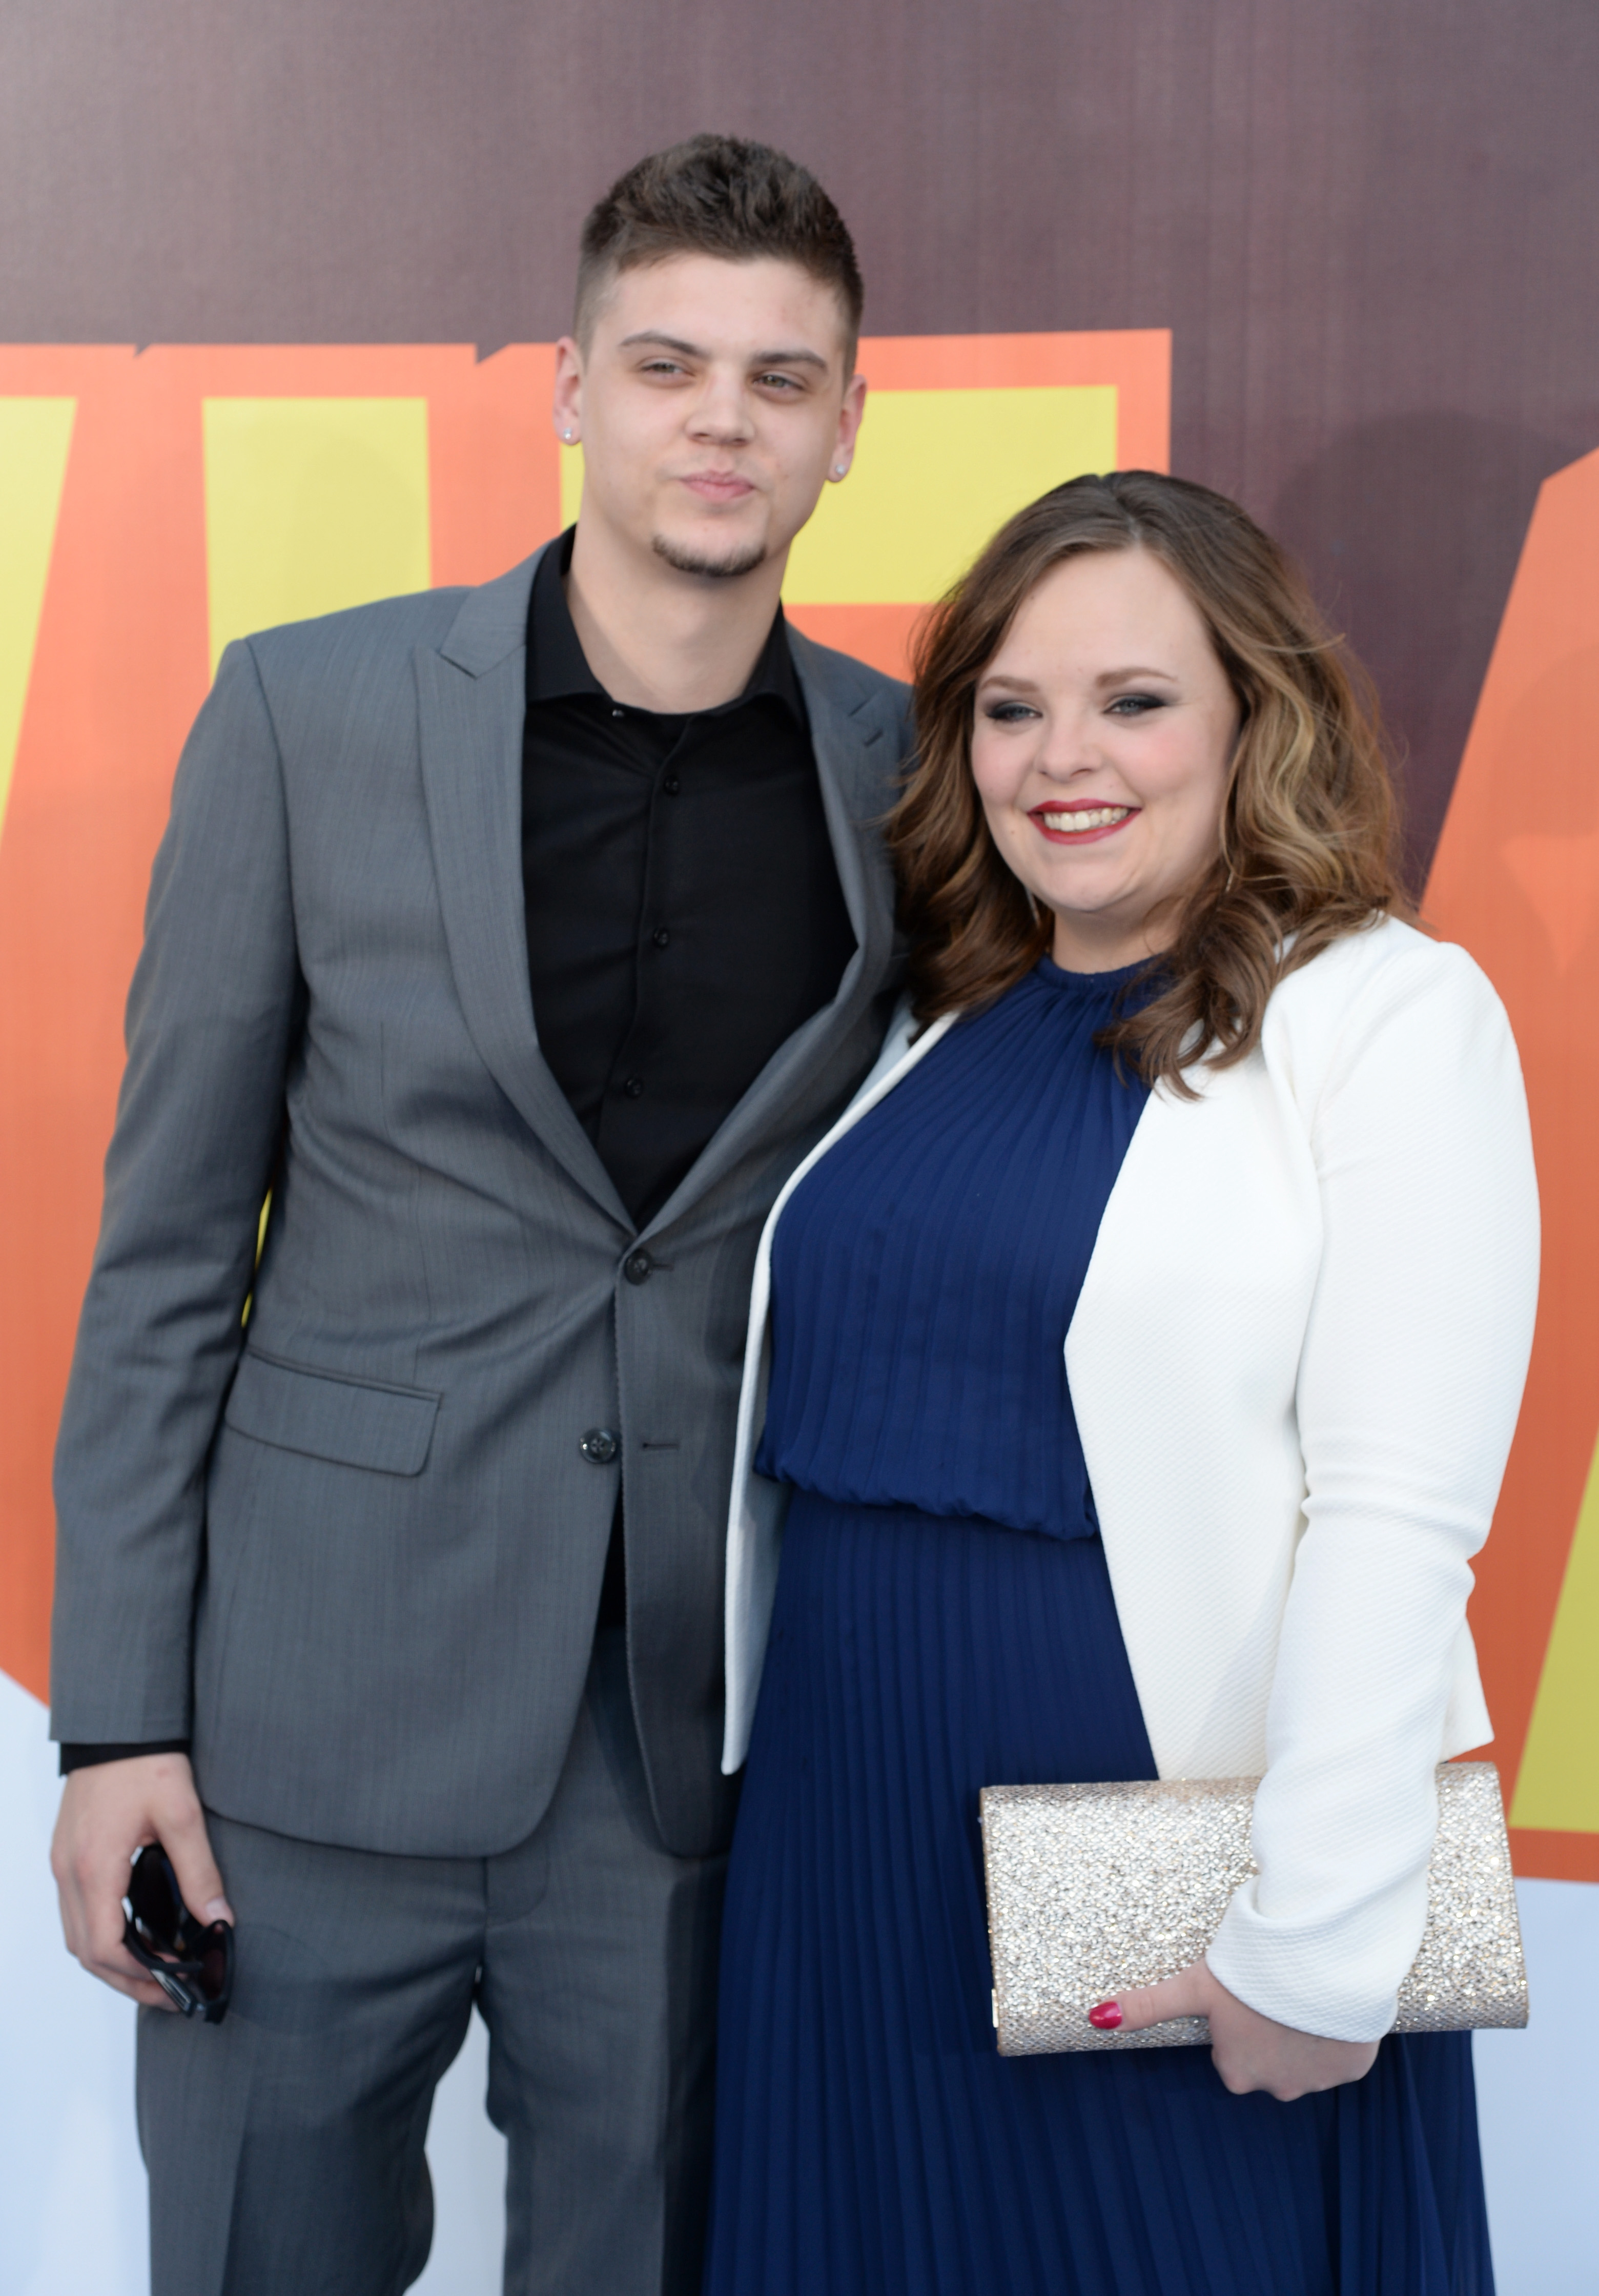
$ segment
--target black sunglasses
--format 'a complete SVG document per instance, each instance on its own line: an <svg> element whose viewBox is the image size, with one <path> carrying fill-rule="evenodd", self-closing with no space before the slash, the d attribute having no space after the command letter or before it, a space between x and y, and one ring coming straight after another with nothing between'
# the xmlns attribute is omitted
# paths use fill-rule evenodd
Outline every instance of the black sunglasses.
<svg viewBox="0 0 1599 2296"><path fill-rule="evenodd" d="M160 1844L150 1844L141 1850L133 1865L127 1893L124 1943L184 2016L200 2015L207 2023L221 2023L229 2005L234 1975L234 1930L221 1919L204 1926L185 1907L172 1865Z"/></svg>

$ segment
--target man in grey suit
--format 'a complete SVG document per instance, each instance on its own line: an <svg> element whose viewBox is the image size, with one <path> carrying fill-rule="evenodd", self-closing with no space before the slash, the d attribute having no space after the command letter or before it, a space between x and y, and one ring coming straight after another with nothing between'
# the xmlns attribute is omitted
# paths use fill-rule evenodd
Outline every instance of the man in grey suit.
<svg viewBox="0 0 1599 2296"><path fill-rule="evenodd" d="M891 887L875 832L909 738L903 687L786 629L777 599L790 544L853 452L865 386L853 373L862 290L848 232L815 179L766 148L702 136L630 170L586 224L574 335L560 346L555 425L586 451L577 529L498 581L372 605L231 646L181 760L129 1007L129 1057L58 1457L60 1542L52 1720L69 1774L54 1855L68 1942L88 1969L140 2002L139 2124L152 2184L155 2296L390 2296L422 2271L432 2215L423 2148L430 2098L478 2005L491 2035L489 2112L509 2138L506 2290L552 2296L638 2296L695 2285L707 2152L718 1913L734 1797L719 1773L723 1538L750 1271L765 1211L873 1059L895 983ZM225 2023L178 2019L120 1941L130 1858L159 1839L197 1917L237 1919L237 1985Z"/></svg>

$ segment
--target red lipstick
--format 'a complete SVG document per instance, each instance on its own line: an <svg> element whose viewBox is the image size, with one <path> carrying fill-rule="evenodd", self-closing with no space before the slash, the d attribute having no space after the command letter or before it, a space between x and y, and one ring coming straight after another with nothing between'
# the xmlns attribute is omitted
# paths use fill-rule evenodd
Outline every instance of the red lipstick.
<svg viewBox="0 0 1599 2296"><path fill-rule="evenodd" d="M1029 816L1048 840L1060 846L1081 846L1113 836L1138 816L1141 808L1107 804L1086 806L1080 804L1045 804L1030 809ZM1070 830L1050 825L1050 816L1056 821L1071 816L1082 816L1091 825Z"/></svg>

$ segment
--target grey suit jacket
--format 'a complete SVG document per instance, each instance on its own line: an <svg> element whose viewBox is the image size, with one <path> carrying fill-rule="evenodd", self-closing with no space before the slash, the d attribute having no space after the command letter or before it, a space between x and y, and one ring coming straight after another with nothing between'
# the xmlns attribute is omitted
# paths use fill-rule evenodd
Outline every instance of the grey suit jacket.
<svg viewBox="0 0 1599 2296"><path fill-rule="evenodd" d="M719 1845L732 1809L720 1774L723 1540L750 1271L762 1220L785 1176L844 1104L882 1040L896 975L890 873L875 832L909 740L905 688L855 661L792 637L841 883L858 945L835 998L783 1044L644 1234L656 1272L637 1283L621 1272L640 1237L537 1049L528 978L519 837L529 562L478 590L430 592L270 632L229 648L181 759L129 1004L128 1061L108 1165L104 1216L60 1436L53 1730L62 1740L122 1743L189 1734L203 1799L224 1815L300 1837L396 1853L489 1855L525 1837L552 1795L583 1687L619 1475L627 1491L629 1649L636 1711L661 1834L683 1855ZM621 1432L618 1460L596 1464L581 1439L602 1427ZM269 1187L273 1206L258 1270L258 1215Z"/></svg>

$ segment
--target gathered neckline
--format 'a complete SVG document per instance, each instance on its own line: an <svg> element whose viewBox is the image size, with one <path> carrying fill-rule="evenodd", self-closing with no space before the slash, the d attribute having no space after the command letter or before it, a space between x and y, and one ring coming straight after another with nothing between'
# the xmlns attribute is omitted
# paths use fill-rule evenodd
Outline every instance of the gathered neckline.
<svg viewBox="0 0 1599 2296"><path fill-rule="evenodd" d="M1066 970L1047 955L1039 960L1035 972L1052 989L1075 991L1085 994L1117 989L1132 981L1145 971L1149 959L1142 959L1128 966L1104 972L1083 972Z"/></svg>

